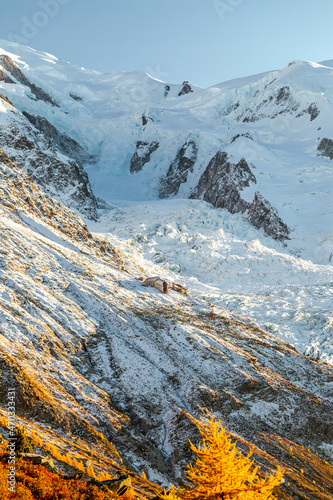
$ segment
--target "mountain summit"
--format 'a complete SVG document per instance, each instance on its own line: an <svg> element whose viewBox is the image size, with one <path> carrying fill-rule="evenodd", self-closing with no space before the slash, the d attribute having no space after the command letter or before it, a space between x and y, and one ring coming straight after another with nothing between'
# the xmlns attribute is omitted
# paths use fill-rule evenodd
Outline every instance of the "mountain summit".
<svg viewBox="0 0 333 500"><path fill-rule="evenodd" d="M1 113L3 140L11 147L23 135L29 138L29 145L19 144L26 169L56 197L62 192L62 200L92 218L96 217L96 196L110 202L119 200L138 201L171 198L198 198L234 213L242 213L254 226L274 239L282 241L299 254L318 263L328 263L332 251L329 219L332 208L331 184L330 180L332 148L332 69L327 61L322 64L296 60L283 69L219 84L206 89L199 88L186 81L179 85L164 83L138 71L127 73L120 71L104 74L76 67L53 56L9 42L3 42L0 57L0 78L4 96L10 101L18 113ZM39 144L40 160L30 158L27 150L30 143ZM71 178L71 188L66 190L60 177L62 173ZM59 154L67 156L67 160L60 164ZM2 109L11 105L2 100ZM89 182L81 167L89 174ZM52 159L55 149L58 156ZM44 168L51 162L52 168Z"/></svg>

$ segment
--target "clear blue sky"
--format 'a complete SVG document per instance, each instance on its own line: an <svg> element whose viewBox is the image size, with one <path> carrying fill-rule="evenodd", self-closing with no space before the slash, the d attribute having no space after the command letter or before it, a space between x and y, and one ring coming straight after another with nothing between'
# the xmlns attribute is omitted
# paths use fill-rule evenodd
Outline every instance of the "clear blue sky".
<svg viewBox="0 0 333 500"><path fill-rule="evenodd" d="M281 68L294 59L303 59L317 61L333 58L333 0L5 0L0 0L0 38L20 41L36 49L51 53L62 59L87 68L108 72L119 68L128 71L140 69L171 83L180 83L185 79L204 87L229 79Z"/></svg>

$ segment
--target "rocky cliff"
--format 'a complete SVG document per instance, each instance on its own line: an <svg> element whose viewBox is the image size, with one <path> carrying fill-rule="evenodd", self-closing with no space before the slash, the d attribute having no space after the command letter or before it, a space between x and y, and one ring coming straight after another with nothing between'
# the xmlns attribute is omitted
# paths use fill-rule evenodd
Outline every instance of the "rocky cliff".
<svg viewBox="0 0 333 500"><path fill-rule="evenodd" d="M178 151L165 176L160 179L159 190L159 198L165 198L172 196L177 195L181 184L186 182L188 177L189 172L193 171L193 167L197 158L198 149L194 141L188 141Z"/></svg>
<svg viewBox="0 0 333 500"><path fill-rule="evenodd" d="M284 240L288 238L289 230L286 224L283 223L277 212L268 201L263 198L257 191L251 204L243 199L241 193L244 188L256 183L256 179L245 159L243 158L236 164L229 162L227 153L223 152L218 152L210 161L206 169L200 178L199 182L190 196L191 199L201 198L206 201L217 207L227 209L230 213L245 212L249 220L256 228L260 228L264 230L266 234L277 240Z"/></svg>
<svg viewBox="0 0 333 500"><path fill-rule="evenodd" d="M134 154L131 159L130 166L130 172L133 173L141 171L145 164L149 162L151 157L151 154L156 151L160 144L156 141L152 141L151 143L140 141L136 142L136 150Z"/></svg>
<svg viewBox="0 0 333 500"><path fill-rule="evenodd" d="M237 164L231 163L228 159L227 153L223 152L217 152L211 160L201 177L198 184L191 195L191 198L201 198L215 206L221 208L225 208L231 213L243 212L250 206L247 202L241 198L241 192L243 188L256 183L256 179L246 161L242 158Z"/></svg>
<svg viewBox="0 0 333 500"><path fill-rule="evenodd" d="M97 203L91 188L87 173L83 169L82 160L92 160L79 144L65 134L60 134L57 129L45 119L32 116L25 112L22 116L12 103L0 97L8 113L1 117L0 144L7 154L14 162L18 162L34 181L48 193L71 208L75 209L87 217L95 220Z"/></svg>

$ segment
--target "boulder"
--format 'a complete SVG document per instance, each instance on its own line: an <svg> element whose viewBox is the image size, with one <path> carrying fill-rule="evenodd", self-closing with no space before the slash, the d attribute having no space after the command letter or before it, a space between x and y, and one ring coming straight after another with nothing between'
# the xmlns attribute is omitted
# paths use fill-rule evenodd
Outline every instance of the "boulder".
<svg viewBox="0 0 333 500"><path fill-rule="evenodd" d="M46 468L51 472L58 472L58 468L55 465L52 458L53 457L40 455L33 453L21 453L20 455L23 459L31 461L33 464L38 465L42 465Z"/></svg>
<svg viewBox="0 0 333 500"><path fill-rule="evenodd" d="M95 485L101 489L105 489L106 486L110 491L111 491L121 496L122 495L126 492L131 485L131 477L127 475L123 475L118 478L104 481L100 481L93 479L89 481L87 481L91 484Z"/></svg>

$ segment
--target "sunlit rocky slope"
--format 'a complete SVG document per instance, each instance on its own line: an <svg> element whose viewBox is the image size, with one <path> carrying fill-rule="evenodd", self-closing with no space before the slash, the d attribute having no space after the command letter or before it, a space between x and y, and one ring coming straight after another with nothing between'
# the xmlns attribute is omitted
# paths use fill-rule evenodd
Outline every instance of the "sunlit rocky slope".
<svg viewBox="0 0 333 500"><path fill-rule="evenodd" d="M96 463L104 455L104 469L113 470L125 466L140 473L143 469L151 480L164 482L181 477L183 463L188 457L188 438L196 439L198 435L193 419L213 413L243 440L255 443L258 447L257 458L269 467L280 462L288 466L286 491L310 491L315 479L318 498L328 498L332 471L315 453L329 460L332 426L331 365L301 355L292 347L238 314L223 308L215 308L214 317L207 302L194 287L186 297L173 291L166 295L153 288L144 288L138 278L142 275L163 273L169 281L180 277L140 257L122 255L100 236L91 234L78 216L42 192L20 169L1 152L1 232L0 247L1 393L4 404L7 388L16 386L18 416L27 418L28 429L49 428L58 434L49 437L74 453L77 438L88 455L94 450ZM306 469L304 477L298 468Z"/></svg>

